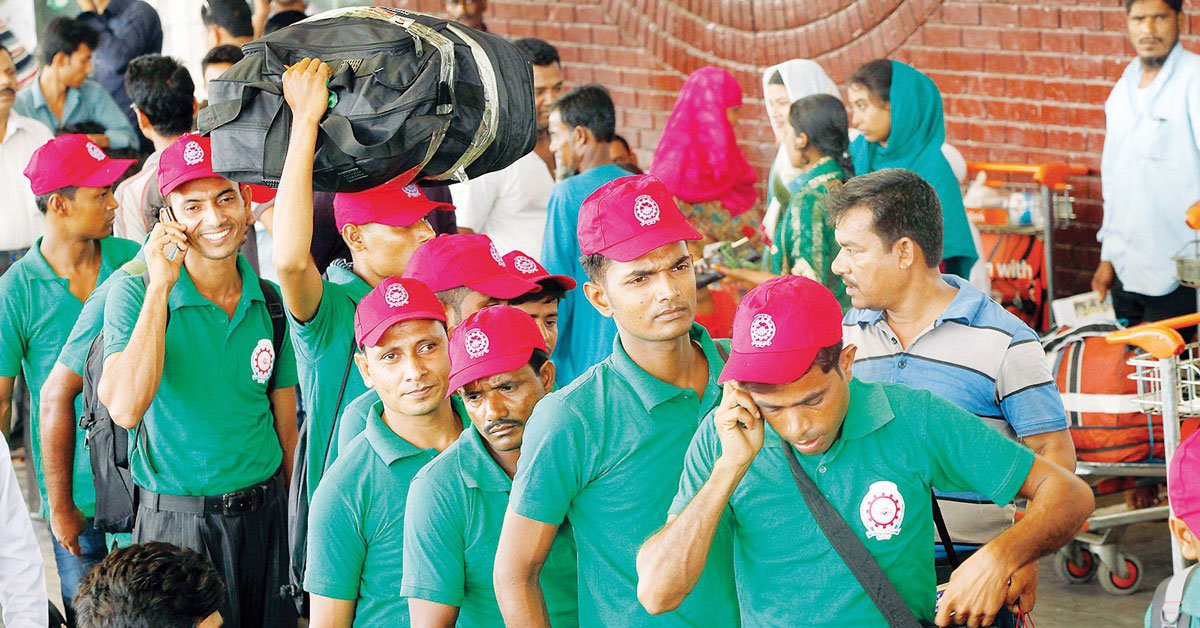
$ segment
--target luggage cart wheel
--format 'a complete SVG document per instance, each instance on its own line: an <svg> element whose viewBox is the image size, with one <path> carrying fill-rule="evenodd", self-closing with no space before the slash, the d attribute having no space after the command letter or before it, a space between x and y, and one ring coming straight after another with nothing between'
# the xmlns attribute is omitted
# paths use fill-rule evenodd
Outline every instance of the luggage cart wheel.
<svg viewBox="0 0 1200 628"><path fill-rule="evenodd" d="M1100 586L1109 594L1118 595L1129 595L1137 591L1143 577L1142 566L1139 560L1131 556L1120 556L1124 563L1123 567L1127 575L1123 577L1104 563L1098 566L1098 578Z"/></svg>
<svg viewBox="0 0 1200 628"><path fill-rule="evenodd" d="M1055 563L1057 573L1067 582L1073 584L1080 584L1088 582L1096 576L1098 561L1095 555L1086 548L1078 544L1072 544L1058 553Z"/></svg>

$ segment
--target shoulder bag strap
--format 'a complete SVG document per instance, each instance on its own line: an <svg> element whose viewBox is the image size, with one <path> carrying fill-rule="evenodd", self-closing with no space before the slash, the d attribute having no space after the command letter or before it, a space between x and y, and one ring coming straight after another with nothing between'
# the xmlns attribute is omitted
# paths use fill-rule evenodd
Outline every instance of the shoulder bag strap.
<svg viewBox="0 0 1200 628"><path fill-rule="evenodd" d="M330 430L325 449L323 453L321 468L322 474L326 467L330 450L334 436L338 430L338 420L348 381L348 377L354 361L355 348L352 346L343 372L336 403L334 407Z"/></svg>
<svg viewBox="0 0 1200 628"><path fill-rule="evenodd" d="M280 294L270 282L260 278L259 280L260 286L272 325L273 345L277 358L282 350L284 343L284 336L287 332L287 326L285 310ZM268 382L268 390L274 390L277 371L274 367Z"/></svg>
<svg viewBox="0 0 1200 628"><path fill-rule="evenodd" d="M940 539L941 539L949 561L952 568L956 570L961 563L941 511L939 503L936 496L931 493L932 513L935 526Z"/></svg>
<svg viewBox="0 0 1200 628"><path fill-rule="evenodd" d="M805 471L801 468L793 448L780 437L781 442L793 476L805 502L826 537L881 613L891 628L918 628L922 625L860 539L854 533L843 517L836 511Z"/></svg>

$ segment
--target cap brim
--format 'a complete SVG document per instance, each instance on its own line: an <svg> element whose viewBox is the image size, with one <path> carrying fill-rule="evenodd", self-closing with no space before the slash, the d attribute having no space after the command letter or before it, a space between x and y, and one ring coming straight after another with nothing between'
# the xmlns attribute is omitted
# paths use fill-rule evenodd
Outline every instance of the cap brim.
<svg viewBox="0 0 1200 628"><path fill-rule="evenodd" d="M505 269L500 272L485 278L473 281L467 282L466 286L490 297L498 299L512 299L531 292L540 292L542 288L537 283L514 276Z"/></svg>
<svg viewBox="0 0 1200 628"><path fill-rule="evenodd" d="M573 289L577 286L577 282L573 279L564 275L546 275L537 280L539 283L545 281L552 281L556 283L565 290L569 291Z"/></svg>
<svg viewBox="0 0 1200 628"><path fill-rule="evenodd" d="M436 320L446 323L445 312L432 309L413 310L398 312L381 320L362 337L357 340L360 347L375 346L390 327L398 323L410 320Z"/></svg>
<svg viewBox="0 0 1200 628"><path fill-rule="evenodd" d="M470 366L460 371L452 372L449 378L448 397L455 391L469 383L492 376L516 370L528 363L533 352L533 347L503 355L493 357L489 355L486 359L473 360Z"/></svg>
<svg viewBox="0 0 1200 628"><path fill-rule="evenodd" d="M400 227L409 227L425 217L432 211L454 211L456 206L446 203L438 203L430 201L420 205L409 205L405 207L389 210L369 221L371 223ZM351 221L345 224L356 224Z"/></svg>
<svg viewBox="0 0 1200 628"><path fill-rule="evenodd" d="M87 187L96 188L109 186L116 182L136 161L132 159L107 159L98 169L75 184L76 187Z"/></svg>
<svg viewBox="0 0 1200 628"><path fill-rule="evenodd" d="M216 173L211 170L200 170L189 170L182 173L166 183L165 185L160 185L159 189L160 193L164 198L179 187L194 180L209 178L225 178L221 175Z"/></svg>
<svg viewBox="0 0 1200 628"><path fill-rule="evenodd" d="M670 243L688 240L700 240L704 236L685 221L665 224L639 233L635 236L614 244L597 252L605 257L621 262L629 262L653 250Z"/></svg>
<svg viewBox="0 0 1200 628"><path fill-rule="evenodd" d="M810 349L800 349L783 352L767 352L743 353L732 349L718 379L720 385L728 381L745 382L774 385L790 383L802 377L810 368L819 350L817 347Z"/></svg>

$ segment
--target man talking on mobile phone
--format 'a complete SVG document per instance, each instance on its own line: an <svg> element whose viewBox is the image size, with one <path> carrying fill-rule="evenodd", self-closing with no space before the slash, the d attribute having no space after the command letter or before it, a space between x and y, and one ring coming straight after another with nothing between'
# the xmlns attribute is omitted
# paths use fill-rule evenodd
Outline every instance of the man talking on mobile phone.
<svg viewBox="0 0 1200 628"><path fill-rule="evenodd" d="M976 491L1002 505L1019 494L1032 500L1024 519L984 546L955 572L937 607L937 625L989 625L1000 607L1025 607L1033 583L1013 576L1020 567L1053 551L1071 539L1094 506L1089 488L1071 473L1001 435L973 415L932 394L896 385L859 382L851 376L856 346L842 346L841 309L831 291L810 279L790 275L770 280L748 293L735 315L731 354L719 379L726 389L721 403L697 431L685 459L683 475L665 527L647 540L638 553L638 598L651 613L669 612L689 593L705 565L714 534L727 519L734 535L734 571L743 625L827 626L896 625L894 613L906 614L909 623L935 620L935 580L930 488ZM832 505L833 517L817 518L816 498L803 492L805 479ZM897 603L885 611L872 601L880 588L891 588ZM879 575L870 594L858 579L868 561ZM840 555L847 545L866 550L851 568ZM846 534L832 541L823 529L840 523Z"/></svg>

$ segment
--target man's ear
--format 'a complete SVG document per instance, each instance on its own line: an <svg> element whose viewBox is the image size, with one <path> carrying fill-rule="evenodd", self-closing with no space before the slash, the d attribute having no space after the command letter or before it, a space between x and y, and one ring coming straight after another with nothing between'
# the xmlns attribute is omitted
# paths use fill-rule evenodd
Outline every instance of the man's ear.
<svg viewBox="0 0 1200 628"><path fill-rule="evenodd" d="M919 256L915 242L911 238L905 237L898 240L893 246L893 250L897 252L899 267L903 270L907 270L913 266Z"/></svg>
<svg viewBox="0 0 1200 628"><path fill-rule="evenodd" d="M354 360L364 383L368 388L374 388L373 383L370 377L368 364L364 351L354 351Z"/></svg>
<svg viewBox="0 0 1200 628"><path fill-rule="evenodd" d="M606 291L600 283L589 281L583 285L585 297L602 316L609 318L613 318L613 311Z"/></svg>
<svg viewBox="0 0 1200 628"><path fill-rule="evenodd" d="M1172 534L1179 543L1183 557L1189 560L1197 560L1200 556L1200 541L1185 522L1181 519L1172 515L1169 519L1169 527Z"/></svg>
<svg viewBox="0 0 1200 628"><path fill-rule="evenodd" d="M588 145L595 142L595 137L590 130L583 126L577 126L572 129L572 140L575 145L580 147Z"/></svg>
<svg viewBox="0 0 1200 628"><path fill-rule="evenodd" d="M47 208L46 215L56 215L64 218L69 216L72 208L70 200L66 195L59 193L53 193L48 199L46 207Z"/></svg>
<svg viewBox="0 0 1200 628"><path fill-rule="evenodd" d="M341 233L343 239L349 248L353 251L363 251L365 248L362 231L360 225L348 224L343 226Z"/></svg>
<svg viewBox="0 0 1200 628"><path fill-rule="evenodd" d="M51 66L53 67L60 68L70 63L70 55L63 52L58 52L52 57Z"/></svg>
<svg viewBox="0 0 1200 628"><path fill-rule="evenodd" d="M839 366L841 371L847 380L852 377L852 368L857 352L857 346L853 344L849 344L844 347L839 357Z"/></svg>
<svg viewBox="0 0 1200 628"><path fill-rule="evenodd" d="M556 376L556 368L552 361L548 360L544 362L538 375L540 381L547 392L552 391L553 390Z"/></svg>

